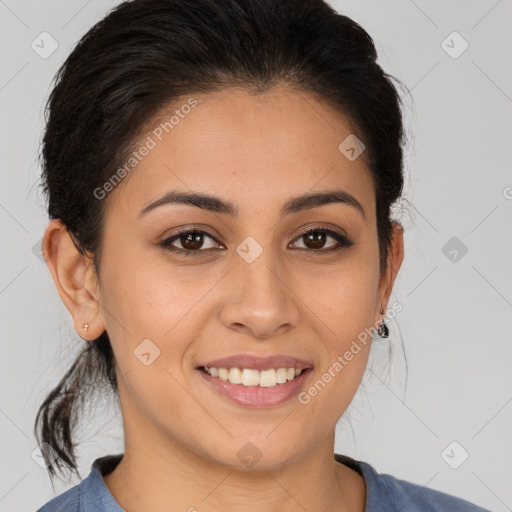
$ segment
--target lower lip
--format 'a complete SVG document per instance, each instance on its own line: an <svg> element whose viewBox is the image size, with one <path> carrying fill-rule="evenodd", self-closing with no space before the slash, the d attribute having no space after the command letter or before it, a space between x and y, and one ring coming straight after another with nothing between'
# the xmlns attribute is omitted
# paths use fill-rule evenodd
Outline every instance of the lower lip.
<svg viewBox="0 0 512 512"><path fill-rule="evenodd" d="M241 384L233 384L217 377L213 377L202 370L198 370L204 379L217 391L239 405L250 407L269 407L281 404L289 400L298 394L305 380L313 369L309 368L302 371L300 375L291 380L281 384L277 384L273 387L245 386Z"/></svg>

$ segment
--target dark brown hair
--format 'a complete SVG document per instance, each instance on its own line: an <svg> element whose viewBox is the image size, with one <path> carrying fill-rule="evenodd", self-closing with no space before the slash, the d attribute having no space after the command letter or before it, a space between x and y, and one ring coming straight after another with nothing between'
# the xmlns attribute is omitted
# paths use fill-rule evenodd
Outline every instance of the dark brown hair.
<svg viewBox="0 0 512 512"><path fill-rule="evenodd" d="M84 35L57 73L45 110L46 127L41 146L42 188L47 199L49 219L61 219L81 254L91 254L99 277L105 202L97 199L93 192L108 180L124 161L144 127L161 112L163 107L184 96L236 87L260 94L281 83L314 94L347 116L366 148L364 156L375 186L380 268L384 272L392 233L391 205L400 197L403 186L403 147L402 102L392 79L377 63L377 54L372 38L358 23L336 11L322 0L131 0L118 5ZM52 464L49 453L43 452L52 482L57 471L71 470L78 474L73 434L86 400L104 384L117 393L117 382L114 357L106 330L96 341L87 343L71 367L39 408L34 427L38 441L48 443L58 456Z"/></svg>

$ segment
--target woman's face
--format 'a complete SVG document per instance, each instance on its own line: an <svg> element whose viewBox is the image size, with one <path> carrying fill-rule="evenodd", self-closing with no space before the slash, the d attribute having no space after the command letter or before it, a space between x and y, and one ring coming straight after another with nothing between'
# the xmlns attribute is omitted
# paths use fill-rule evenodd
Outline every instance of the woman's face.
<svg viewBox="0 0 512 512"><path fill-rule="evenodd" d="M366 367L370 344L358 343L361 349L339 369L338 363L364 329L378 325L380 307L385 308L398 265L380 280L374 188L362 156L350 151L351 139L340 145L353 131L344 117L312 96L279 88L257 97L240 90L195 96L196 106L180 110L179 121L166 131L158 122L141 140L150 150L138 152L141 161L108 197L99 284L96 297L99 304L95 325L102 322L110 337L118 367L119 390L124 420L126 445L158 453L165 449L183 451L224 464L242 466L251 457L261 466L270 467L295 458L324 442L353 398ZM261 386L231 383L207 374L200 368L221 358L284 356L298 359L310 368L299 379L273 385L272 372L265 372ZM217 202L194 205L174 202L148 207L170 192L214 196ZM292 199L318 193L348 193L355 202L320 202ZM253 360L209 365L247 368L244 379L258 378ZM268 368L295 367L296 361L267 361ZM309 394L308 390L329 370L332 378ZM205 232L179 236L165 246L161 243L184 229ZM331 230L335 235L319 231L303 236L310 228ZM221 202L233 205L233 212L218 206ZM350 242L340 246L337 235Z"/></svg>

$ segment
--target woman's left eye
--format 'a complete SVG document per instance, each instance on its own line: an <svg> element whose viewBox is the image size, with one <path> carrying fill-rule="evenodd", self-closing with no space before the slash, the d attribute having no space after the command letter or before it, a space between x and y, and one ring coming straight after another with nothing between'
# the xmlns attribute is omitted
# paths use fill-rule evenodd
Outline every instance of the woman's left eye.
<svg viewBox="0 0 512 512"><path fill-rule="evenodd" d="M312 228L299 236L297 240L303 239L307 241L306 249L321 253L329 253L332 251L339 251L352 246L353 242L343 235L337 232L324 228ZM327 249L317 250L326 243L326 238L332 238L337 243Z"/></svg>
<svg viewBox="0 0 512 512"><path fill-rule="evenodd" d="M353 242L341 234L326 228L312 228L300 235L296 240L305 239L307 246L298 248L321 253L329 253L333 251L338 251L352 246ZM216 244L225 249L222 245L217 242L210 234L204 231L195 229L180 232L162 241L159 245L169 251L182 254L186 256L195 255L204 252L204 237L208 238L215 244L205 249L211 249ZM322 248L325 244L328 238L334 239L336 243L327 249ZM181 248L174 245L175 241L180 244Z"/></svg>

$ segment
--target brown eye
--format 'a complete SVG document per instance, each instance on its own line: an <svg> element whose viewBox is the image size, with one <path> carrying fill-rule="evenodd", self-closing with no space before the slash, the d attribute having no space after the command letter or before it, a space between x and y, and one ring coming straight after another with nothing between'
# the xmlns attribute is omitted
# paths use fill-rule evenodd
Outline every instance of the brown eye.
<svg viewBox="0 0 512 512"><path fill-rule="evenodd" d="M351 241L343 235L328 229L313 228L300 235L297 240L303 239L304 241L305 248L311 250L322 253L326 253L347 248L353 245ZM335 239L336 243L330 245L328 249L322 249L324 246L328 238Z"/></svg>
<svg viewBox="0 0 512 512"><path fill-rule="evenodd" d="M204 231L200 230L187 230L176 234L162 241L159 245L172 252L180 253L186 256L196 253L199 254L205 251L205 237L209 238L210 240L214 242L213 246L214 248L215 244L219 245L211 235ZM177 241L181 246L180 248L174 245ZM208 249L212 248L211 246L206 248Z"/></svg>
<svg viewBox="0 0 512 512"><path fill-rule="evenodd" d="M185 235L180 235L179 240L181 244L184 249L192 250L196 250L200 249L203 244L203 234L197 233L190 233Z"/></svg>
<svg viewBox="0 0 512 512"><path fill-rule="evenodd" d="M326 241L327 236L325 232L315 231L317 232L312 232L302 236L305 240L305 244L308 248L317 249L321 249L324 245Z"/></svg>

